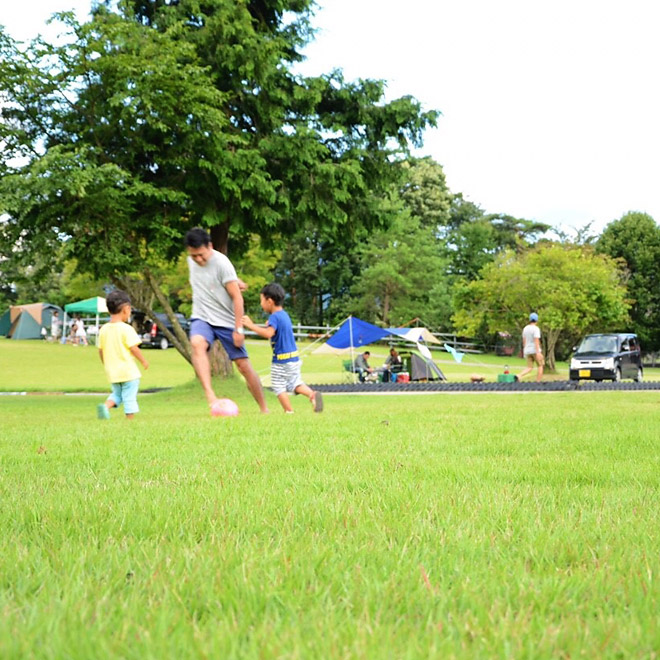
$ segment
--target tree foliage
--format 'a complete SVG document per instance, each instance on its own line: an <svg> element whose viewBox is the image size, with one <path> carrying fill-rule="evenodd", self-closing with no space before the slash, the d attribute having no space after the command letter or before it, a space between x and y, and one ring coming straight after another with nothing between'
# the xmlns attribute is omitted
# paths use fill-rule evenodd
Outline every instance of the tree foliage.
<svg viewBox="0 0 660 660"><path fill-rule="evenodd" d="M24 50L3 35L0 42L0 87L3 97L1 135L5 147L0 186L0 205L9 217L0 230L0 248L44 255L63 244L82 270L130 286L138 275L148 282L161 305L173 316L168 300L159 286L157 268L165 261L174 262L181 254L181 238L187 229L198 224L209 228L217 248L226 251L231 237L237 255L250 248L250 236L259 235L265 247L296 233L302 225L312 226L320 237L354 235L364 227L381 227L389 220L382 202L410 145L420 145L423 129L435 123L436 112L424 112L410 96L384 103L384 83L371 80L346 81L338 70L312 79L294 75L291 70L309 36L310 0L257 0L250 2L179 0L123 0L116 11L110 2L99 5L88 23L79 25L70 14L61 16L70 36L62 46L36 42ZM178 348L187 355L187 339L180 334Z"/></svg>
<svg viewBox="0 0 660 660"><path fill-rule="evenodd" d="M390 228L372 234L359 250L361 267L345 311L386 327L406 324L418 317L435 328L448 328L451 314L451 298L446 272L446 262L441 258L438 242L433 231L427 227L422 227L416 218L412 218L404 212L399 215Z"/></svg>
<svg viewBox="0 0 660 660"><path fill-rule="evenodd" d="M626 289L616 262L607 255L595 253L592 248L546 244L518 254L512 251L504 252L483 269L480 278L465 285L457 294L457 311L454 317L457 331L472 336L484 325L490 333L506 331L519 337L531 311L537 311L546 349L546 359L550 369L555 369L555 348L562 337L574 342L582 334L592 331L608 331L620 328L628 318L629 303L626 297Z"/></svg>
<svg viewBox="0 0 660 660"><path fill-rule="evenodd" d="M656 351L660 349L660 228L650 215L643 213L631 212L606 226L597 243L597 250L612 257L622 259L625 263L628 279L627 284L632 303L631 311L632 329L639 335L642 346L645 350Z"/></svg>
<svg viewBox="0 0 660 660"><path fill-rule="evenodd" d="M487 214L477 205L464 198L461 193L452 196L448 223L439 233L446 243L450 271L456 278L472 280L477 278L482 268L493 261L497 255L506 250L522 251L528 248L538 240L539 236L550 229L547 224L518 218L505 214Z"/></svg>

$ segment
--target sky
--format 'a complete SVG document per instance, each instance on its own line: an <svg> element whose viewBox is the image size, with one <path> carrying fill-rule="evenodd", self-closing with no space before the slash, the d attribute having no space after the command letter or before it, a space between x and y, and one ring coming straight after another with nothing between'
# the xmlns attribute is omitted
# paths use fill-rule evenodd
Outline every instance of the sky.
<svg viewBox="0 0 660 660"><path fill-rule="evenodd" d="M660 57L660 2L654 0L347 0L319 0L315 16L316 38L305 50L307 59L298 71L312 75L342 68L346 79L375 78L386 80L388 100L411 94L426 108L441 111L438 127L427 131L424 146L416 155L429 155L443 165L449 187L490 213L501 213L544 222L569 232L590 222L595 233L628 211L644 211L660 222L660 97L656 70ZM90 0L23 0L2 8L0 19L12 36L23 40L47 31L45 21L53 11L74 9L81 19L89 12Z"/></svg>

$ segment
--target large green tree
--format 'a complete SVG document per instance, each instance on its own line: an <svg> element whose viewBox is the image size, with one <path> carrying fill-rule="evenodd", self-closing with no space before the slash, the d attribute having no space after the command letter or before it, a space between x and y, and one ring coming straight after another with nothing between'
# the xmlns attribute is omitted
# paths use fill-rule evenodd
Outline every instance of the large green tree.
<svg viewBox="0 0 660 660"><path fill-rule="evenodd" d="M275 269L275 276L289 294L287 305L289 311L296 320L306 325L323 325L336 323L343 319L344 311L342 305L343 298L349 294L350 288L359 272L359 264L358 247L362 238L366 239L366 231L359 231L353 236L343 238L326 236L306 223L286 244L282 252L282 256Z"/></svg>
<svg viewBox="0 0 660 660"><path fill-rule="evenodd" d="M555 369L555 348L562 338L572 342L585 332L615 330L628 320L629 303L626 288L616 262L607 255L597 254L588 246L564 246L556 244L547 244L519 253L508 250L482 269L480 278L465 285L457 295L457 311L454 318L457 331L472 336L485 326L492 333L505 330L518 337L531 311L537 311L546 349L546 360L550 369Z"/></svg>
<svg viewBox="0 0 660 660"><path fill-rule="evenodd" d="M660 228L651 216L645 213L629 212L619 219L608 224L602 233L597 244L597 250L624 261L628 277L627 285L632 303L631 313L632 329L639 335L643 349L651 351L660 350Z"/></svg>
<svg viewBox="0 0 660 660"><path fill-rule="evenodd" d="M380 227L389 220L382 201L393 182L410 145L419 145L424 128L435 123L436 113L423 111L410 96L385 103L383 82L368 80L346 82L338 71L314 78L299 77L291 70L310 34L311 0L145 1L100 4L89 22L79 26L70 15L62 18L70 33L66 44L55 46L38 42L24 49L0 34L0 86L4 99L0 135L5 145L0 186L0 205L9 215L0 232L3 249L45 254L63 242L82 269L129 287L143 277L166 312L173 313L155 274L160 263L180 257L182 233L194 225L208 226L217 248L227 251L230 239L236 254L249 246L249 235L258 234L266 246L308 224L322 236L353 236L364 227ZM187 339L179 330L175 344L187 355Z"/></svg>
<svg viewBox="0 0 660 660"><path fill-rule="evenodd" d="M446 328L450 325L451 309L451 298L446 263L441 255L438 242L431 228L420 226L420 221L402 212L390 228L373 233L360 249L360 272L352 288L345 310L367 320L389 327L407 323L416 318L420 318L427 324L437 328Z"/></svg>
<svg viewBox="0 0 660 660"><path fill-rule="evenodd" d="M538 240L539 236L550 229L549 225L540 222L517 218L506 214L487 213L475 203L465 199L461 192L452 196L448 222L440 231L440 235L446 244L450 271L456 278L472 280L477 278L482 268L493 261L497 255L506 250L522 251L528 248Z"/></svg>
<svg viewBox="0 0 660 660"><path fill-rule="evenodd" d="M441 165L428 156L424 158L413 158L403 163L402 181L399 187L399 195L405 207L412 217L416 218L422 226L429 228L438 233L450 223L453 196L448 188L444 171Z"/></svg>

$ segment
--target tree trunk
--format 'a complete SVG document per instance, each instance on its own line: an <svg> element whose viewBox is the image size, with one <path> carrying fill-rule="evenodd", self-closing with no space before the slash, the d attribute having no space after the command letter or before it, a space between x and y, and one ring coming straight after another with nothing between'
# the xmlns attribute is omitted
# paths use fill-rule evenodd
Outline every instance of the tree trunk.
<svg viewBox="0 0 660 660"><path fill-rule="evenodd" d="M143 272L144 277L164 311L172 324L174 334L165 325L161 329L163 333L188 362L192 363L190 342L182 327L178 321L172 308L167 298L160 287L157 281L149 269L145 268ZM145 310L154 318L155 313L152 308Z"/></svg>
<svg viewBox="0 0 660 660"><path fill-rule="evenodd" d="M388 290L386 287L384 294L383 300L383 304L382 321L385 327L388 327L389 317L390 299L390 295Z"/></svg>
<svg viewBox="0 0 660 660"><path fill-rule="evenodd" d="M228 254L229 225L229 221L225 221L210 228L210 233L211 239L214 249L226 255Z"/></svg>
<svg viewBox="0 0 660 660"><path fill-rule="evenodd" d="M219 341L216 340L213 345L210 352L210 360L211 372L213 376L219 376L224 379L225 379L232 375L232 363L222 345Z"/></svg>
<svg viewBox="0 0 660 660"><path fill-rule="evenodd" d="M546 365L549 371L556 371L555 350L556 344L559 338L561 330L545 330L546 348Z"/></svg>
<svg viewBox="0 0 660 660"><path fill-rule="evenodd" d="M163 307L174 328L175 334L165 327L161 328L164 334L170 342L188 362L192 364L190 343L183 329L176 318L169 302L151 273L145 268L144 281L127 278L113 278L113 283L121 289L127 292L134 306L147 314L153 319L156 313L153 308L154 295ZM149 287L151 295L145 295L145 284Z"/></svg>

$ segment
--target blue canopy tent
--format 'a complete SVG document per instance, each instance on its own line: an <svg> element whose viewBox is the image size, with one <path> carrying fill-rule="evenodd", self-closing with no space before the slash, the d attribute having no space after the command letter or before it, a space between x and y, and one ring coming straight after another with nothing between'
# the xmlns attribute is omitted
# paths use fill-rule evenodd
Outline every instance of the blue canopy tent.
<svg viewBox="0 0 660 660"><path fill-rule="evenodd" d="M393 335L417 344L417 348L423 356L423 363L429 367L428 371L444 380L444 375L433 362L425 342L441 344L426 328L381 328L360 319L350 316L339 326L337 331L322 345L312 352L317 353L328 353L339 355L350 353L351 363L354 363L354 357L355 349L386 338Z"/></svg>
<svg viewBox="0 0 660 660"><path fill-rule="evenodd" d="M392 334L389 329L380 328L367 322L351 316L341 325L336 333L326 341L326 345L336 349L352 349L366 345L380 340Z"/></svg>

